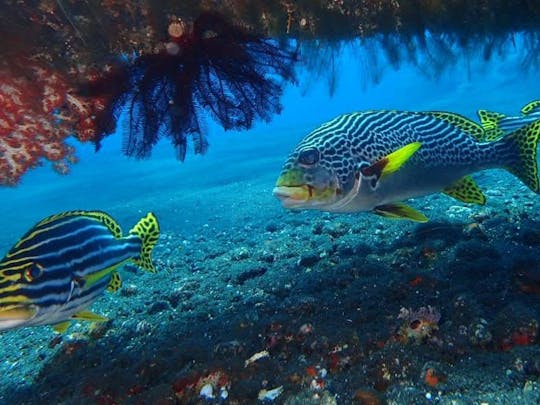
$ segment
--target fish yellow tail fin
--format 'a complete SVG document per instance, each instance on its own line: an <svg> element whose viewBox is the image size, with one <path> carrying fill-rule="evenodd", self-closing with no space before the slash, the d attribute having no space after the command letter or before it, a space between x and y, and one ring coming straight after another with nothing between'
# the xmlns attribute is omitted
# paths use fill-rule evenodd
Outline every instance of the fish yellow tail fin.
<svg viewBox="0 0 540 405"><path fill-rule="evenodd" d="M500 141L511 150L512 156L508 165L506 165L506 169L523 181L533 192L540 193L540 182L538 178L537 148L540 137L540 119L520 128L504 138Z"/></svg>
<svg viewBox="0 0 540 405"><path fill-rule="evenodd" d="M152 272L156 272L151 256L154 247L158 240L160 231L159 224L156 217L153 213L149 213L144 217L128 232L133 235L137 235L142 240L140 256L136 258L132 259L135 264L148 271Z"/></svg>

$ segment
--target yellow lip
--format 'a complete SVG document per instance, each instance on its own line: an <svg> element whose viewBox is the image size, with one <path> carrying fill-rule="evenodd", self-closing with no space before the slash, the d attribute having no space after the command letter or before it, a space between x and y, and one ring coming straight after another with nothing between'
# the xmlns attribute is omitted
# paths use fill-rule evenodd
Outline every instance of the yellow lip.
<svg viewBox="0 0 540 405"><path fill-rule="evenodd" d="M304 185L305 186L278 186L273 189L273 195L281 201L284 206L290 206L299 204L305 202L309 199L310 195L309 187Z"/></svg>
<svg viewBox="0 0 540 405"><path fill-rule="evenodd" d="M19 326L23 324L35 316L37 311L34 306L21 307L23 306L15 306L17 307L8 308L0 311L0 330L8 329L13 328Z"/></svg>

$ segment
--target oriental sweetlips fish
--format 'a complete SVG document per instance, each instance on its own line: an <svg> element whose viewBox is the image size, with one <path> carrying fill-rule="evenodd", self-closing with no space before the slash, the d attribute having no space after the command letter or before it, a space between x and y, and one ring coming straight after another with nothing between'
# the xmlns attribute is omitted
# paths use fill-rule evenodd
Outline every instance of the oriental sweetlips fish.
<svg viewBox="0 0 540 405"><path fill-rule="evenodd" d="M97 322L106 321L105 317L93 313L85 309L106 289L114 292L120 288L121 281L116 269L130 260L145 271L156 272L150 256L159 236L159 227L156 217L151 212L143 218L124 237L118 223L106 213L98 211L69 211L45 218L28 231L6 255L0 263L0 330L18 327L50 324L59 332L65 331L72 320L84 320Z"/></svg>
<svg viewBox="0 0 540 405"><path fill-rule="evenodd" d="M482 126L460 115L447 112L366 111L341 115L317 128L304 138L288 158L278 179L273 192L286 208L299 209L314 209L333 212L371 211L383 217L408 219L419 222L427 222L426 216L401 201L409 198L441 192L467 203L485 204L483 193L469 174L485 169L505 168L516 176L535 192L540 193L540 187L536 159L538 142L540 135L540 119L518 125L512 121L518 128L509 133L503 128L500 136L494 136ZM498 131L496 124L491 128Z"/></svg>

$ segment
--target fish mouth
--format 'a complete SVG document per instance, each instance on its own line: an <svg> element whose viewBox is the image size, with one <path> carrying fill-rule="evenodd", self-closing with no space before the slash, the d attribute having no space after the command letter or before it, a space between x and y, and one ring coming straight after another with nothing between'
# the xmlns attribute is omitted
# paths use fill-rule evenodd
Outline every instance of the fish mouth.
<svg viewBox="0 0 540 405"><path fill-rule="evenodd" d="M301 206L311 198L313 194L313 187L309 185L295 185L293 186L277 186L272 190L273 195L281 201L282 205L286 208Z"/></svg>
<svg viewBox="0 0 540 405"><path fill-rule="evenodd" d="M33 306L18 306L5 309L0 309L0 330L2 330L14 328L24 324L28 321L35 317L37 313L37 308Z"/></svg>

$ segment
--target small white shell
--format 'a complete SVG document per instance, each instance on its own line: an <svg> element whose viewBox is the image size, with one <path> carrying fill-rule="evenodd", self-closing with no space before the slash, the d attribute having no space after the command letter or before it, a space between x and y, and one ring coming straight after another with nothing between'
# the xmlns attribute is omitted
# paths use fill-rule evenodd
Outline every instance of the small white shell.
<svg viewBox="0 0 540 405"><path fill-rule="evenodd" d="M205 399L214 399L213 388L211 384L205 384L201 389L199 395L199 396L204 398Z"/></svg>
<svg viewBox="0 0 540 405"><path fill-rule="evenodd" d="M283 391L283 386L280 386L273 389L269 390L264 389L260 390L258 395L258 399L262 401L266 400L271 401L275 400Z"/></svg>
<svg viewBox="0 0 540 405"><path fill-rule="evenodd" d="M262 358L268 357L269 356L269 352L267 350L263 350L263 351L253 354L249 359L245 360L245 367L246 367L253 363Z"/></svg>

